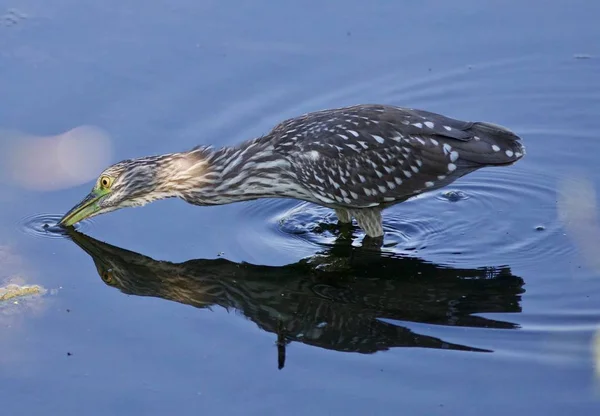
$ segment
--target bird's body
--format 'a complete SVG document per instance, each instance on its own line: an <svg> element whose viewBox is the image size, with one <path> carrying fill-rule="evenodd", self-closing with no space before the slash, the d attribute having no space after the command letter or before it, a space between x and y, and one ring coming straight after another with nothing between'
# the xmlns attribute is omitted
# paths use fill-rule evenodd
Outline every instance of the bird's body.
<svg viewBox="0 0 600 416"><path fill-rule="evenodd" d="M423 192L434 190L447 185L464 175L485 166L512 164L521 158L525 151L518 136L504 128L490 123L461 121L430 112L383 105L358 105L314 112L280 122L266 135L234 146L217 149L201 146L190 151L123 161L111 166L102 173L91 195L64 217L61 223L68 225L90 216L127 206L138 206L157 199L179 197L194 205L217 205L261 198L292 198L307 201L334 209L341 222L350 222L353 217L369 237L383 236L381 210Z"/></svg>

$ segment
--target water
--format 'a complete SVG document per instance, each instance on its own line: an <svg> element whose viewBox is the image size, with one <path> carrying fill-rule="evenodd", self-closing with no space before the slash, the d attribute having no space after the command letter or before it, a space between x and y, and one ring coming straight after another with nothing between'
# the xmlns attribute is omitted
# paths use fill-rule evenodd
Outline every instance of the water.
<svg viewBox="0 0 600 416"><path fill-rule="evenodd" d="M296 4L267 2L155 2L0 1L0 137L3 170L0 180L0 281L43 285L47 294L0 306L0 394L4 414L196 414L201 410L229 414L482 414L597 414L600 409L600 286L599 139L600 87L599 6L590 1L489 3L475 1L366 3L353 0ZM199 144L228 145L265 133L278 121L312 110L366 102L390 103L431 110L459 118L497 122L519 132L527 147L527 157L512 167L479 170L442 190L393 207L385 213L386 240L380 254L361 247L362 232L354 228L352 241L341 235L329 210L294 201L266 200L200 209L172 199L92 218L69 234L52 227L61 216L86 194L102 167L125 158L184 150ZM87 153L59 163L53 157L53 145L75 152L73 137L84 132Z"/></svg>

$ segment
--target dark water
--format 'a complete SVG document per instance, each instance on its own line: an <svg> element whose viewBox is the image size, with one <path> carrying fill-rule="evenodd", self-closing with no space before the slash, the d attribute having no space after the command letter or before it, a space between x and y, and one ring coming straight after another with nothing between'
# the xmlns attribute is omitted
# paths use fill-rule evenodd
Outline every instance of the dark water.
<svg viewBox="0 0 600 416"><path fill-rule="evenodd" d="M41 285L49 291L41 297L5 303L0 307L0 396L3 415L197 414L205 410L220 414L460 414L595 415L600 411L600 218L597 207L600 189L600 123L600 3L547 1L364 2L352 0L326 2L104 1L0 1L0 146L5 166L16 157L6 149L83 126L96 126L109 136L114 150L108 164L126 158L185 150L199 144L229 145L261 134L285 118L318 109L367 102L387 103L427 109L460 118L501 123L520 133L527 147L527 156L513 167L481 170L461 179L448 189L397 205L386 212L386 244L381 254L362 249L359 229L352 244L338 236L330 211L293 201L267 200L201 209L171 200L101 216L80 225L78 233L62 234L44 229L90 190L93 178L81 180L45 173L43 186L23 186L22 175L5 171L0 182L0 279Z"/></svg>

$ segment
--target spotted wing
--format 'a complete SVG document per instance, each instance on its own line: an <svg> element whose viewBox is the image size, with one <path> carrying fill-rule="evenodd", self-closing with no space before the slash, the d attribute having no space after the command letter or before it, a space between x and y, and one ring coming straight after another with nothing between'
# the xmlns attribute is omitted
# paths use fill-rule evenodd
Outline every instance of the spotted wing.
<svg viewBox="0 0 600 416"><path fill-rule="evenodd" d="M275 127L271 133L274 138L275 150L288 158L299 182L313 193L320 202L351 207L365 207L404 200L422 191L436 188L446 185L465 173L466 169L458 169L458 155L451 144L471 141L474 135L469 130L475 123L456 120L432 113L389 106L369 105L321 111L288 120Z"/></svg>

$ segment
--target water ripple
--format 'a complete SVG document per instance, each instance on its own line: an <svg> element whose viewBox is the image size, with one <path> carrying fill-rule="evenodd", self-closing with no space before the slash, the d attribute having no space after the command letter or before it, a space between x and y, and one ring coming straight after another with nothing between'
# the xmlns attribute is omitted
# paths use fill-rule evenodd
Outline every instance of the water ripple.
<svg viewBox="0 0 600 416"><path fill-rule="evenodd" d="M65 230L57 225L61 218L61 216L50 214L36 214L20 219L19 226L22 232L35 237L48 238L66 238ZM75 228L80 231L84 232L88 229L92 222L89 218L75 225Z"/></svg>
<svg viewBox="0 0 600 416"><path fill-rule="evenodd" d="M483 170L469 178L456 182L452 188L426 194L384 210L385 250L400 254L417 253L443 263L454 264L460 261L472 264L486 264L491 260L514 266L534 263L573 253L576 249L564 238L562 226L555 218L555 207L552 203L556 191L553 178L541 172L530 171L526 175L529 181L523 185L523 172L515 168ZM262 210L255 209L254 214L270 217L269 223L287 236L318 246L329 246L342 236L342 230L337 224L337 218L332 210L307 203L299 203L291 207L282 207L278 205L262 206ZM365 234L354 226L351 236L358 245ZM556 244L564 239L565 244Z"/></svg>
<svg viewBox="0 0 600 416"><path fill-rule="evenodd" d="M424 194L384 211L385 250L400 254L415 254L445 264L487 265L491 262L515 266L534 263L573 253L574 249L563 234L562 224L556 220L556 193L555 172L536 166L533 157L510 167L482 169L463 178L446 188L436 192ZM270 120L282 120L296 113L350 103L369 101L363 97L376 91L381 101L409 105L408 100L415 102L422 108L429 108L443 102L458 102L464 97L473 100L485 77L496 78L499 73L512 74L527 70L535 61L535 56L483 63L477 65L427 73L419 78L406 79L394 72L383 73L361 82L351 82L336 88L326 88L316 94L298 97L268 116ZM262 224L260 230L252 230L254 235L261 235L261 240L276 249L291 251L307 244L313 247L329 246L341 238L347 238L337 224L337 219L332 210L302 202L278 200L274 202L258 201L242 208L244 218L250 223ZM533 148L541 135L546 135L551 129L538 132L535 127L525 125L518 128L526 132ZM494 91L495 98L501 93L506 100L513 100L520 92L504 84L501 91ZM359 245L364 233L354 226L350 235L354 245ZM484 84L486 90L495 88L493 84ZM460 89L462 96L454 94Z"/></svg>

